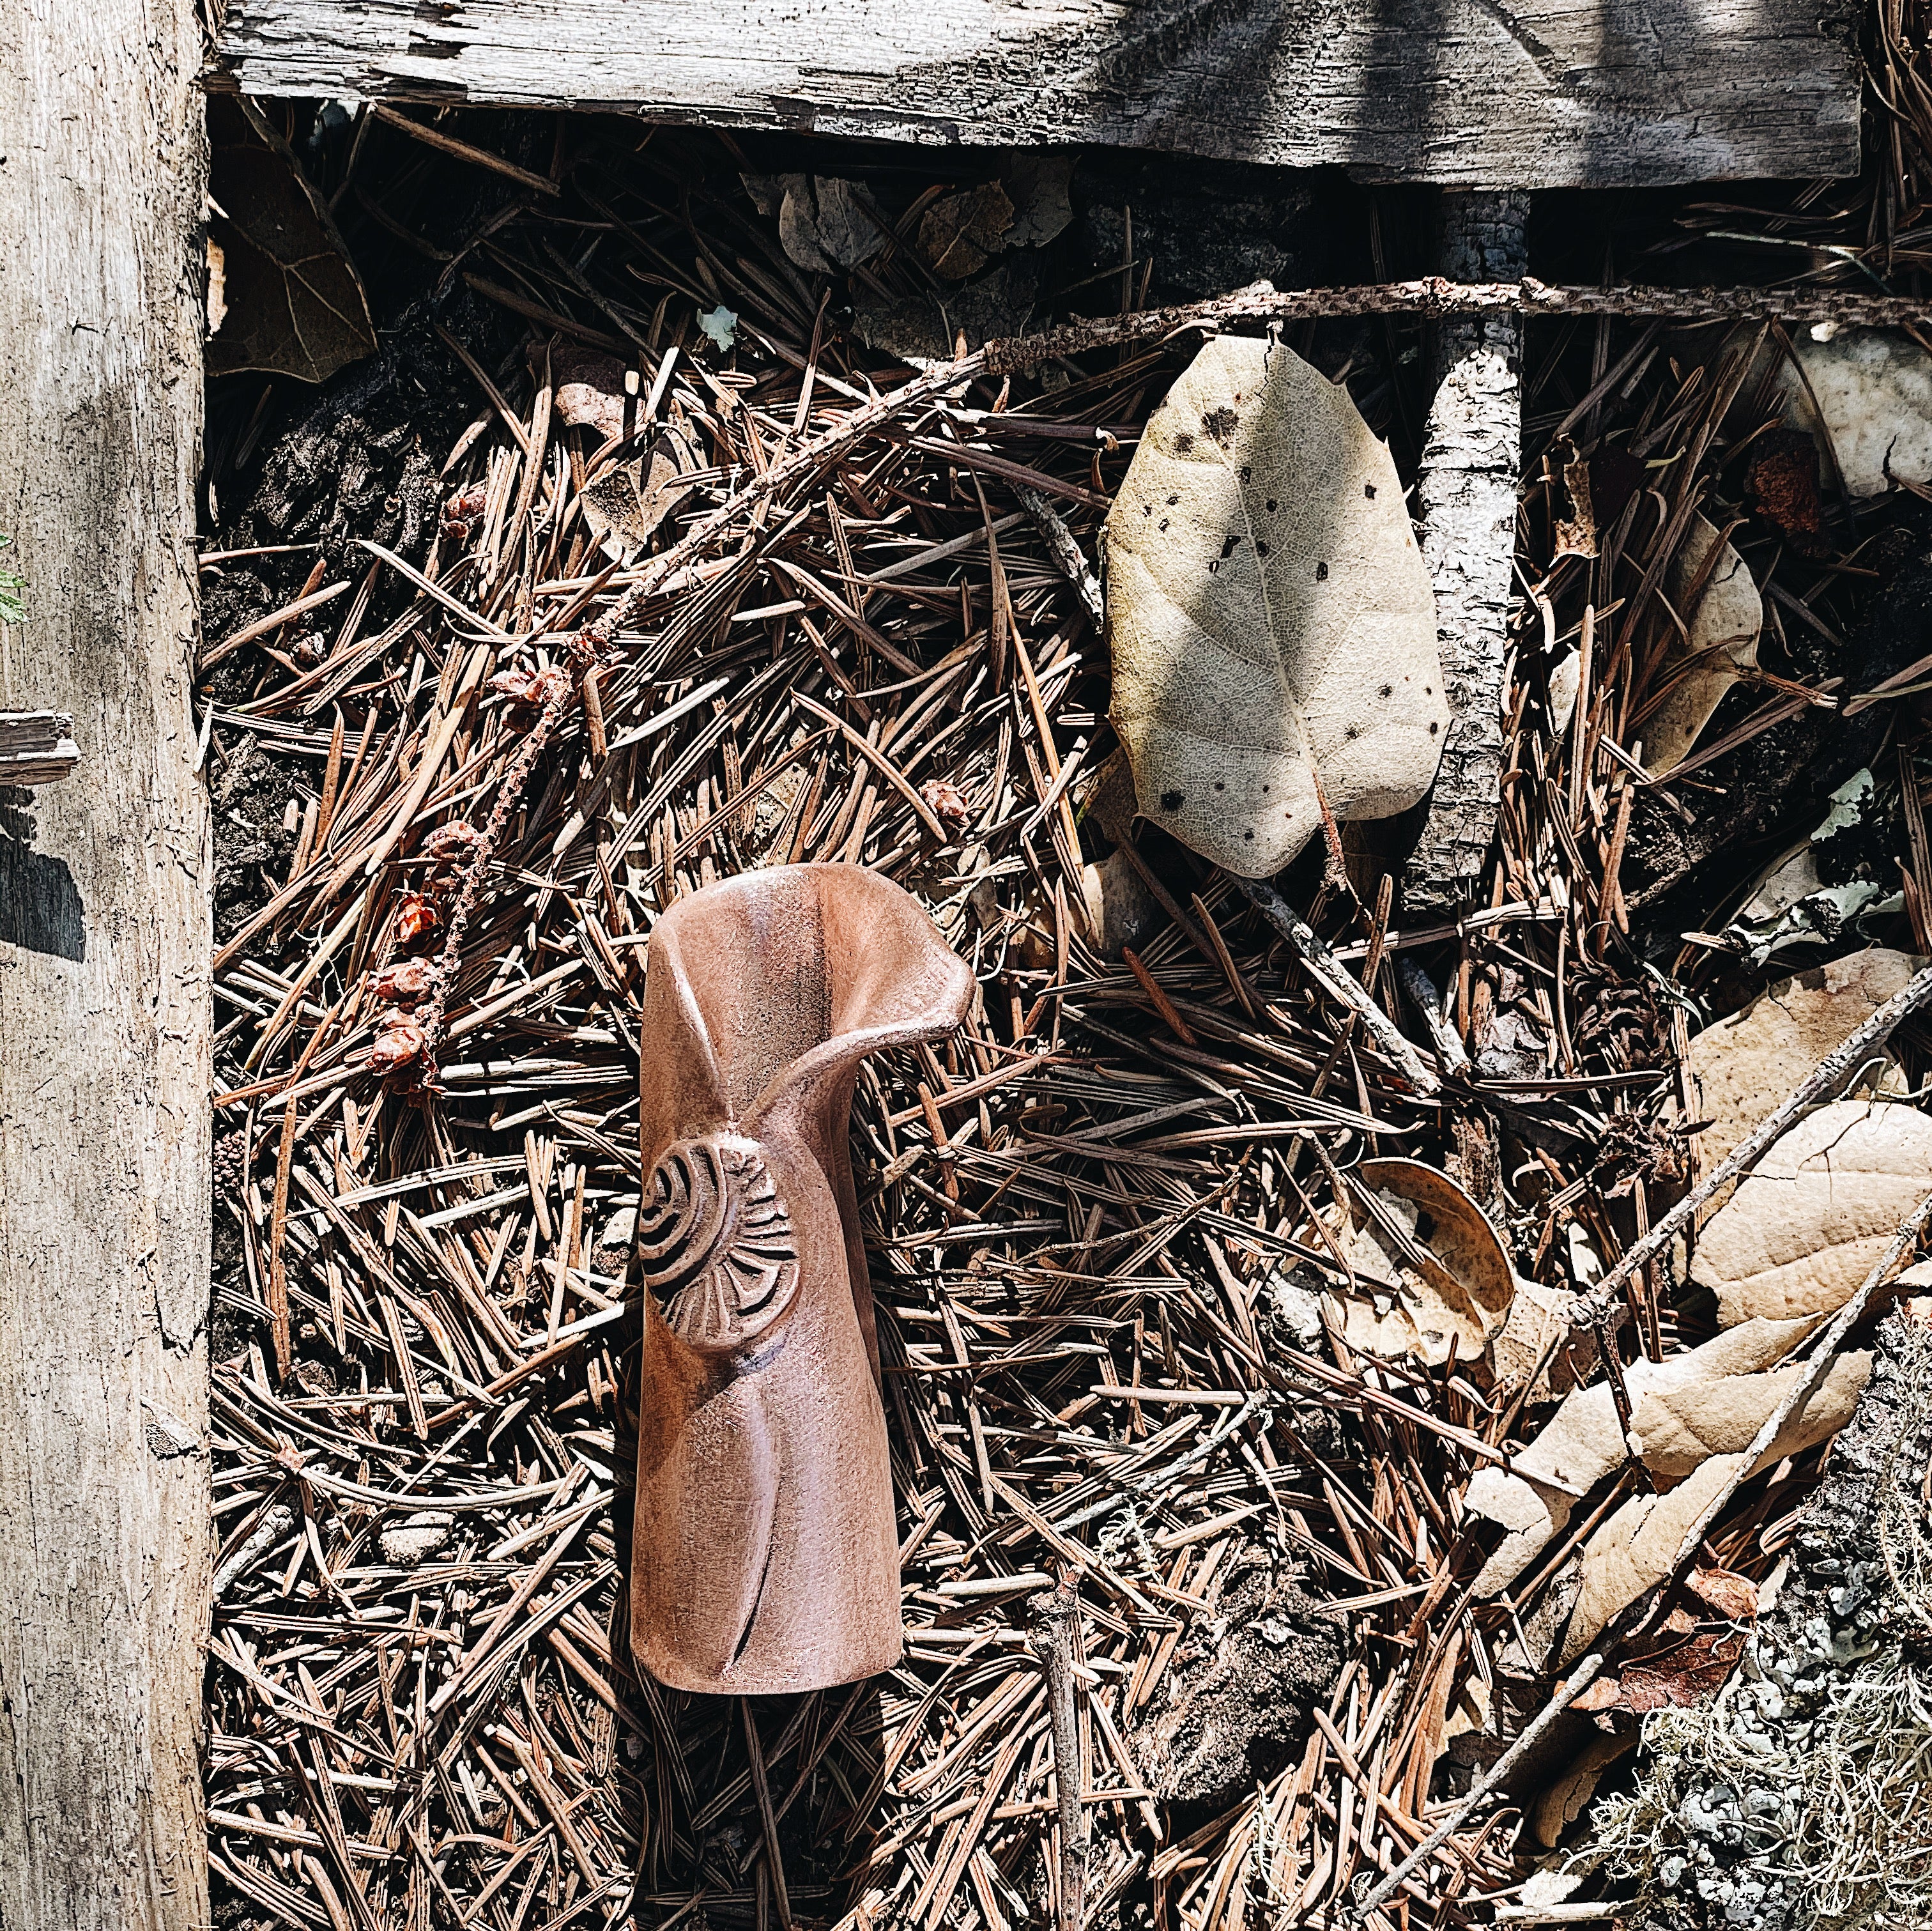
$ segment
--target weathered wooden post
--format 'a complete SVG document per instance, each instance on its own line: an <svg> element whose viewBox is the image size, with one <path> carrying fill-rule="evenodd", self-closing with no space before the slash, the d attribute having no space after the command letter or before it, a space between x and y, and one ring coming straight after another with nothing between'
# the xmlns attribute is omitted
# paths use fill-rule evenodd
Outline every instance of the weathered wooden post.
<svg viewBox="0 0 1932 1931"><path fill-rule="evenodd" d="M10 641L0 704L70 713L81 759L73 776L30 793L0 773L0 1924L36 1931L184 1931L208 1923L198 1752L208 1581L205 1317L208 1290L209 833L190 698L196 614L193 507L202 407L199 245L205 176L197 16L191 0L16 0L0 35L0 523L16 539L28 614Z"/></svg>

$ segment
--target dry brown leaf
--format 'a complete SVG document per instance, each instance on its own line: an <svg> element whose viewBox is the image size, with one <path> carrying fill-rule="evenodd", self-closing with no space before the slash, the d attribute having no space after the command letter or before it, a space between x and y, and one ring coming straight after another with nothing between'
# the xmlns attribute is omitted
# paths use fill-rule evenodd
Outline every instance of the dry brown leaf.
<svg viewBox="0 0 1932 1931"><path fill-rule="evenodd" d="M1706 518L1695 515L1672 560L1666 578L1665 593L1686 626L1683 648L1666 662L1664 676L1675 678L1661 704L1636 727L1642 740L1642 762L1653 774L1668 770L1682 761L1737 677L1735 665L1754 665L1763 614L1760 595L1742 556ZM1703 575L1714 548L1718 553L1694 608L1684 608L1694 586Z"/></svg>
<svg viewBox="0 0 1932 1931"><path fill-rule="evenodd" d="M1552 1340L1558 1344L1527 1398L1528 1405L1540 1405L1561 1398L1588 1377L1598 1356L1594 1329L1572 1327L1569 1317L1578 1296L1574 1291L1519 1278L1504 1325L1490 1343L1490 1368L1496 1393L1508 1400L1521 1390Z"/></svg>
<svg viewBox="0 0 1932 1931"><path fill-rule="evenodd" d="M1748 1577L1717 1566L1695 1566L1687 1579L1687 1587L1704 1602L1731 1621L1754 1623L1758 1613L1758 1586Z"/></svg>
<svg viewBox="0 0 1932 1931"><path fill-rule="evenodd" d="M1696 1115L1712 1122L1696 1139L1699 1161L1707 1173L1722 1161L1778 1104L1877 1008L1904 987L1925 959L1894 950L1874 948L1778 981L1738 1012L1705 1029L1690 1041L1690 1065L1697 1093Z"/></svg>
<svg viewBox="0 0 1932 1931"><path fill-rule="evenodd" d="M1478 1205L1448 1175L1418 1161L1390 1159L1363 1161L1356 1173L1361 1187L1373 1196L1374 1206L1358 1202L1353 1227L1337 1230L1355 1275L1354 1290L1334 1296L1347 1346L1362 1353L1439 1365L1448 1359L1452 1340L1459 1359L1472 1361L1480 1356L1507 1317L1516 1283L1505 1250ZM1406 1242L1378 1221L1376 1209L1407 1236Z"/></svg>
<svg viewBox="0 0 1932 1931"><path fill-rule="evenodd" d="M311 187L291 149L254 106L236 96L208 98L210 234L222 253L224 313L220 332L206 344L206 363L211 375L246 371L285 374L308 383L320 383L346 365L374 353L377 346L362 284L326 204Z"/></svg>
<svg viewBox="0 0 1932 1931"><path fill-rule="evenodd" d="M674 426L658 430L644 453L607 469L586 485L582 495L583 515L592 538L615 561L627 562L646 545L658 526L691 491L688 473L700 467L697 456L679 428Z"/></svg>
<svg viewBox="0 0 1932 1931"><path fill-rule="evenodd" d="M605 441L622 434L627 370L616 357L571 344L554 345L550 351L554 407L566 425L588 427Z"/></svg>
<svg viewBox="0 0 1932 1931"><path fill-rule="evenodd" d="M1717 1294L1720 1324L1728 1327L1760 1315L1774 1319L1835 1310L1855 1291L1898 1227L1924 1194L1932 1167L1932 1119L1903 1104L1840 1101L1810 1114L1774 1143L1700 1236L1690 1269L1692 1278Z"/></svg>
<svg viewBox="0 0 1932 1931"><path fill-rule="evenodd" d="M1724 1686L1742 1655L1746 1639L1742 1631L1703 1631L1664 1652L1624 1664L1619 1675L1606 1675L1593 1682L1571 1707L1583 1713L1620 1710L1640 1716L1666 1707L1688 1707L1706 1701Z"/></svg>
<svg viewBox="0 0 1932 1931"><path fill-rule="evenodd" d="M1014 212L1012 224L1002 239L1007 248L1038 247L1054 239L1070 224L1073 217L1070 192L1075 158L1070 155L1048 153L1034 149L1021 151L1010 164L1003 183Z"/></svg>
<svg viewBox="0 0 1932 1931"><path fill-rule="evenodd" d="M1634 1496L1597 1529L1584 1547L1581 1588L1558 1653L1558 1667L1566 1667L1586 1650L1612 1620L1670 1573L1687 1533L1709 1503L1744 1467L1742 1455L1712 1456L1667 1494Z"/></svg>
<svg viewBox="0 0 1932 1931"><path fill-rule="evenodd" d="M767 201L776 198L779 239L787 255L795 264L809 271L826 272L854 267L878 252L890 231L884 218L874 212L869 195L862 183L840 177L810 177L801 173L779 176L766 188Z"/></svg>
<svg viewBox="0 0 1932 1931"><path fill-rule="evenodd" d="M1015 220L1014 206L1001 183L992 182L935 200L922 216L918 233L918 250L933 272L946 280L962 281L983 268L991 255L1004 248Z"/></svg>
<svg viewBox="0 0 1932 1931"><path fill-rule="evenodd" d="M1339 818L1384 817L1415 803L1432 783L1448 716L1436 644L1434 600L1392 461L1346 394L1283 346L1253 338L1221 337L1204 345L1150 420L1106 524L1108 616L1115 680L1112 717L1130 755L1142 813L1236 875L1271 876L1321 828L1321 794Z"/></svg>
<svg viewBox="0 0 1932 1931"><path fill-rule="evenodd" d="M1622 1434L1612 1389L1604 1382L1570 1392L1528 1448L1515 1457L1510 1473L1490 1467L1478 1472L1466 1494L1467 1507L1508 1531L1476 1579L1475 1593L1486 1599L1510 1587L1568 1521L1572 1503L1619 1470L1636 1451L1648 1463L1654 1449L1646 1426L1657 1431L1657 1453L1681 1452L1693 1418L1714 1432L1734 1428L1742 1415L1756 1415L1743 1438L1747 1443L1789 1383L1768 1372L1818 1324L1813 1317L1784 1321L1754 1320L1662 1363L1636 1361L1624 1370L1633 1408L1634 1446ZM1833 1413L1841 1390L1828 1380L1796 1422ZM1730 1386L1741 1382L1749 1385L1742 1394Z"/></svg>
<svg viewBox="0 0 1932 1931"><path fill-rule="evenodd" d="M1638 1737L1634 1732L1622 1735L1592 1735L1577 1757L1532 1804L1529 1817L1538 1840L1546 1848L1554 1848L1568 1828L1588 1805L1605 1770L1636 1747Z"/></svg>

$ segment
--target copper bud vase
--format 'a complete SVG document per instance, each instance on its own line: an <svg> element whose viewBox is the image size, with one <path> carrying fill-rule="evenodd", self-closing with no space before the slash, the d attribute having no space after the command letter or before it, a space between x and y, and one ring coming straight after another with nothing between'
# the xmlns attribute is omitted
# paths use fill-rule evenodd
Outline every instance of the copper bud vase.
<svg viewBox="0 0 1932 1931"><path fill-rule="evenodd" d="M709 887L671 906L652 930L640 1026L643 1189L637 1235L646 1302L631 1603L633 1653L658 1681L691 1691L754 1694L800 1692L852 1681L893 1667L902 1653L896 1532L872 1302L850 1159L848 1115L860 1061L872 1051L943 1036L965 1016L974 981L916 902L897 885L854 866L826 863L758 870Z"/></svg>

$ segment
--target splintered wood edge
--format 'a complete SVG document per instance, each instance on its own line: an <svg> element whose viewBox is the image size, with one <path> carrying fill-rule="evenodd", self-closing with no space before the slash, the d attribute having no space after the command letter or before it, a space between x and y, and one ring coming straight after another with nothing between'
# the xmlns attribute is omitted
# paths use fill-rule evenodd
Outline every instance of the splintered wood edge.
<svg viewBox="0 0 1932 1931"><path fill-rule="evenodd" d="M613 8L606 0L482 0L431 9L414 0L230 0L206 84L258 95L619 111L713 126L973 146L1093 144L1300 167L1343 165L1360 179L1504 188L1651 186L1738 179L1854 175L1858 165L1858 68L1850 0L1773 0L1720 5L1660 49L1646 19L1640 30L1611 0L1548 0L1529 29L1495 0L1393 0L1382 8L1336 9L1323 0L1266 0L1229 11L1156 3L1126 13L1110 0L1061 0L1043 10L1021 0L855 0L816 13L804 32L796 10L766 0L722 10L707 0L657 0L650 8Z"/></svg>
<svg viewBox="0 0 1932 1931"><path fill-rule="evenodd" d="M79 764L80 752L71 737L72 716L52 711L0 712L0 786L32 787L58 782L68 776Z"/></svg>

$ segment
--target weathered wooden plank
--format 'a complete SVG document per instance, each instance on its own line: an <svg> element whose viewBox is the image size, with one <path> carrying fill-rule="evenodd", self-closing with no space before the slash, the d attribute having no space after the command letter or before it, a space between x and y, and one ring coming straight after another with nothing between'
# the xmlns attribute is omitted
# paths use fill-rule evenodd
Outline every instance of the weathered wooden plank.
<svg viewBox="0 0 1932 1931"><path fill-rule="evenodd" d="M70 775L78 761L78 749L71 739L72 719L68 714L45 710L29 712L0 711L0 786L29 788L58 781Z"/></svg>
<svg viewBox="0 0 1932 1931"><path fill-rule="evenodd" d="M197 1756L208 1588L205 1315L208 1294L209 872L208 803L195 767L190 676L196 620L193 507L202 415L199 237L206 181L194 0L13 0L0 38L0 443L5 521L28 583L26 618L8 639L4 700L70 713L83 758L69 781L32 794L0 789L0 1926L39 1931L184 1931L208 1923Z"/></svg>
<svg viewBox="0 0 1932 1931"><path fill-rule="evenodd" d="M1848 0L230 0L219 53L238 85L251 92L632 110L670 119L930 142L1001 145L1096 143L1296 166L1344 164L1365 178L1503 187L1600 186L1856 172L1858 83Z"/></svg>

